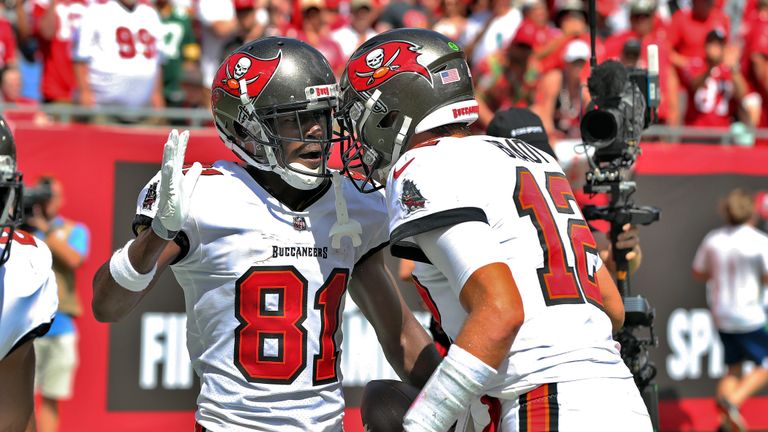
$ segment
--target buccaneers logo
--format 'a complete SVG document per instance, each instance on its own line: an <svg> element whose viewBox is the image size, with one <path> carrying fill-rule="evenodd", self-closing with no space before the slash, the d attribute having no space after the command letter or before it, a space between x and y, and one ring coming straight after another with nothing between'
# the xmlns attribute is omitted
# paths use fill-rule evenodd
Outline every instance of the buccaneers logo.
<svg viewBox="0 0 768 432"><path fill-rule="evenodd" d="M403 183L403 189L399 200L402 208L405 212L406 216L418 211L423 210L427 201L418 188L412 180L406 179Z"/></svg>
<svg viewBox="0 0 768 432"><path fill-rule="evenodd" d="M417 62L421 47L410 42L394 41L381 44L360 55L351 61L347 70L347 76L352 87L359 92L369 90L385 82L397 74L407 72L420 75L432 83L430 75L426 68Z"/></svg>
<svg viewBox="0 0 768 432"><path fill-rule="evenodd" d="M281 60L281 53L271 59L260 59L244 52L232 54L220 67L213 82L214 88L222 88L228 93L234 96L239 97L241 93L240 83L243 79L247 88L247 95L254 98L258 96L274 74Z"/></svg>

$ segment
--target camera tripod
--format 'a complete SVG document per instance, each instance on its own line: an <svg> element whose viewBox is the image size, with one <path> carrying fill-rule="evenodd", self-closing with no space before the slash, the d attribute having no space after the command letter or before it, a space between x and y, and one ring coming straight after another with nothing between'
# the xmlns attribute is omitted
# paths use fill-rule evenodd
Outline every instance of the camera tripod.
<svg viewBox="0 0 768 432"><path fill-rule="evenodd" d="M583 191L590 194L599 193L609 193L611 199L609 205L599 207L586 205L583 211L586 220L604 220L610 222L610 239L613 250L613 258L616 268L616 282L624 304L625 314L624 325L613 338L621 344L621 356L631 372L648 410L655 431L659 431L658 398L658 388L654 380L658 369L649 358L649 348L657 346L658 342L653 326L655 312L645 297L638 295L631 295L629 263L626 258L627 249L616 249L618 237L626 223L634 225L648 225L659 220L660 211L652 206L636 207L629 201L629 197L636 189L634 181L617 181L597 182L589 177Z"/></svg>

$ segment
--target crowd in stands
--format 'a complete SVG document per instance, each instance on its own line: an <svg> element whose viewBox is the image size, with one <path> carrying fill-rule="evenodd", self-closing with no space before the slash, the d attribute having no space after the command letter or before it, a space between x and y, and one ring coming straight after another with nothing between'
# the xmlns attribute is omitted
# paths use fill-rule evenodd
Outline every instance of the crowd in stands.
<svg viewBox="0 0 768 432"><path fill-rule="evenodd" d="M480 107L479 131L488 126L495 112L511 107L529 107L541 117L551 139L579 137L579 119L589 97L586 87L591 51L586 0L4 0L0 16L0 58L2 99L17 104L53 103L92 106L145 107L208 107L210 84L224 55L245 42L266 35L285 35L304 40L321 50L339 75L353 49L376 33L398 27L430 27L445 34L460 44L469 57ZM768 128L768 0L596 0L597 35L596 50L597 61L615 59L629 67L646 68L646 47L656 43L659 48L662 103L659 109L660 123L672 126L728 127L737 122L752 128ZM127 123L137 119L120 118Z"/></svg>

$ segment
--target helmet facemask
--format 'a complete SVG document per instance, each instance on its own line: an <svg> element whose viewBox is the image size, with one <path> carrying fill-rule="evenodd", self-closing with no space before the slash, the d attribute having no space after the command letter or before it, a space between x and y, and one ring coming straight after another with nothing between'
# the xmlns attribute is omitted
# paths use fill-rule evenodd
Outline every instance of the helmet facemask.
<svg viewBox="0 0 768 432"><path fill-rule="evenodd" d="M237 136L229 139L234 143L232 149L241 159L259 169L276 173L292 187L303 190L310 190L316 188L327 178L331 176L327 163L333 143L343 140L333 136L333 113L337 105L336 91L327 97L261 108L254 107L252 101L244 94L240 96L242 104L238 118L233 120L233 128ZM317 168L312 169L299 162L288 163L285 151L286 144L302 142L302 147L317 147L318 154L311 154L312 158L319 157L321 162ZM307 94L313 90L308 87Z"/></svg>
<svg viewBox="0 0 768 432"><path fill-rule="evenodd" d="M399 125L399 131L396 135L392 147L392 152L388 153L365 142L363 131L367 123L376 122L376 128L396 128L401 113L396 110L387 111L384 115L374 113L377 109L376 105L381 94L380 90L375 90L364 103L355 99L347 102L339 111L338 117L342 132L345 138L341 153L341 158L344 166L343 170L354 178L358 178L361 182L354 182L360 192L369 193L383 188L390 168L397 160L401 154L412 122L410 117L404 116Z"/></svg>
<svg viewBox="0 0 768 432"><path fill-rule="evenodd" d="M12 156L0 156L0 228L2 228L2 237L0 237L0 247L2 247L0 254L0 267L9 259L12 240L16 227L20 224L23 217L22 197L23 191L22 177L20 173L15 170L15 163Z"/></svg>

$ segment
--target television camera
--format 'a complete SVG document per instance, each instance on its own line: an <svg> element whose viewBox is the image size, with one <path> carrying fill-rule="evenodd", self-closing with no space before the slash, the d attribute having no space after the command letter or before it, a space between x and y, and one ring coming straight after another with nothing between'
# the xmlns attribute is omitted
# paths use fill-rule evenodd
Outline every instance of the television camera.
<svg viewBox="0 0 768 432"><path fill-rule="evenodd" d="M607 206L585 206L584 217L589 220L604 220L610 222L610 237L613 248L617 283L625 308L625 324L614 338L621 343L621 355L630 370L648 408L655 430L659 430L657 386L653 381L657 372L656 366L650 361L648 349L658 343L653 327L654 309L645 297L631 294L629 264L625 257L627 250L616 250L617 239L625 224L648 225L659 220L661 210L648 206L636 206L630 198L638 187L631 177L631 169L641 152L640 144L642 131L655 121L659 104L659 85L658 48L654 45L648 46L647 55L648 69L628 68L616 61L607 61L598 65L595 56L594 0L590 0L590 27L592 39L591 74L588 80L588 87L591 99L581 120L580 127L583 142L587 149L589 168L586 174L584 192L588 194L606 193L611 197Z"/></svg>

